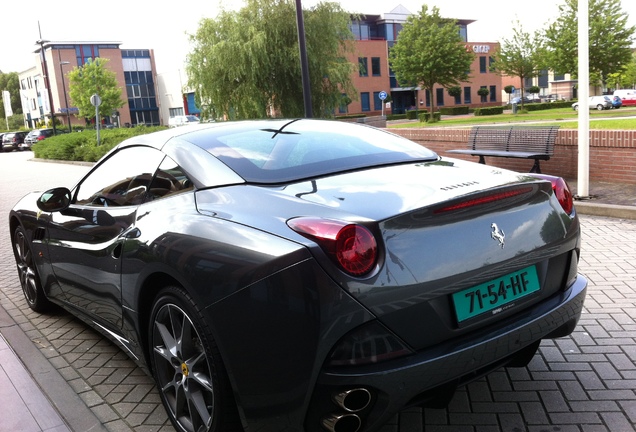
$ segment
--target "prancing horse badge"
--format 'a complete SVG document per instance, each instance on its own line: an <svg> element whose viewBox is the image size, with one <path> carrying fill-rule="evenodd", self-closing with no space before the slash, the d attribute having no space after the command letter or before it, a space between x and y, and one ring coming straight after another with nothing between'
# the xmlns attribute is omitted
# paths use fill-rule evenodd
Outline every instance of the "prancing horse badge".
<svg viewBox="0 0 636 432"><path fill-rule="evenodd" d="M499 228L496 223L492 223L491 226L492 230L491 234L491 238L497 241L503 250L504 244L505 234L503 230L499 229Z"/></svg>

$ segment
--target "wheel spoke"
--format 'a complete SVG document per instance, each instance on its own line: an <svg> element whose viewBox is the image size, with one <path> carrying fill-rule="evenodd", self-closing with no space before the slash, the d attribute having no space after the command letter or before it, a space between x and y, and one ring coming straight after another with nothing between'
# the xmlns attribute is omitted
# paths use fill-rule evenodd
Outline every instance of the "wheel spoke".
<svg viewBox="0 0 636 432"><path fill-rule="evenodd" d="M155 326L160 336L163 346L155 346L155 351L161 351L160 353L166 360L171 361L172 359L177 357L177 342L173 336L170 330L164 324L159 322L155 322Z"/></svg>
<svg viewBox="0 0 636 432"><path fill-rule="evenodd" d="M155 375L161 392L171 414L181 426L183 430L190 432L207 431L212 427L215 395L209 361L196 328L186 313L174 304L164 304L155 315L154 322L153 350L155 363Z"/></svg>
<svg viewBox="0 0 636 432"><path fill-rule="evenodd" d="M193 391L188 391L187 393L190 416L193 426L198 423L195 418L195 415L208 429L212 422L212 417L210 413L212 406L207 404L206 395L199 391L191 392ZM196 426L194 430L199 430Z"/></svg>

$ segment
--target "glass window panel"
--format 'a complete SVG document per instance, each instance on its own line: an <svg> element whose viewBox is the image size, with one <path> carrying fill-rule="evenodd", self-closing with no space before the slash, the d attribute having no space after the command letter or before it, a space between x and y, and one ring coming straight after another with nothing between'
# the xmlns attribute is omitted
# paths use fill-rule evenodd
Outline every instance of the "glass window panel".
<svg viewBox="0 0 636 432"><path fill-rule="evenodd" d="M370 111L370 96L368 92L364 92L362 93L361 94L361 101L362 111Z"/></svg>
<svg viewBox="0 0 636 432"><path fill-rule="evenodd" d="M382 109L382 101L379 96L380 92L373 92L373 96L374 110L379 111Z"/></svg>
<svg viewBox="0 0 636 432"><path fill-rule="evenodd" d="M436 90L436 102L437 106L444 106L444 90L443 88L439 88L437 89Z"/></svg>
<svg viewBox="0 0 636 432"><path fill-rule="evenodd" d="M372 75L375 76L381 76L381 59L378 57L372 57Z"/></svg>
<svg viewBox="0 0 636 432"><path fill-rule="evenodd" d="M155 171L163 158L163 154L155 149L144 147L129 147L116 152L102 163L88 176L79 184L74 203L82 205L109 206L116 206L140 204L141 200L136 199L145 193Z"/></svg>
<svg viewBox="0 0 636 432"><path fill-rule="evenodd" d="M360 57L358 58L359 66L359 76L362 77L367 77L368 75L368 59L365 57Z"/></svg>

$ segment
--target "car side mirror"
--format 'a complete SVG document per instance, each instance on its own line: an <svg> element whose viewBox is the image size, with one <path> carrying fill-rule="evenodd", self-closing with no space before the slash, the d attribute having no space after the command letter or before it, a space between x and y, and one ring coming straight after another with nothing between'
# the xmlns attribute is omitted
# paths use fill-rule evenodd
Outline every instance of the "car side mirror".
<svg viewBox="0 0 636 432"><path fill-rule="evenodd" d="M43 193L37 201L37 207L41 210L47 212L55 212L65 210L69 206L71 199L71 193L69 189L64 187L57 188L51 189Z"/></svg>

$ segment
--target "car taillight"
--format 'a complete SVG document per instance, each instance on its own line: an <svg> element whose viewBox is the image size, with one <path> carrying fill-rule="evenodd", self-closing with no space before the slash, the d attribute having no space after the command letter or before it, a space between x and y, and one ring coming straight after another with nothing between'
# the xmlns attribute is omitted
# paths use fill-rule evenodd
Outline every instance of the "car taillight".
<svg viewBox="0 0 636 432"><path fill-rule="evenodd" d="M342 270L353 276L359 277L368 274L375 266L378 254L377 241L369 229L361 225L339 221L308 217L299 217L288 221L288 226L300 234L316 242Z"/></svg>
<svg viewBox="0 0 636 432"><path fill-rule="evenodd" d="M572 214L574 207L573 196L569 187L566 181L561 177L559 177L541 174L534 174L533 172L532 176L538 178L549 181L551 182L553 190L557 199L561 206L568 215Z"/></svg>

